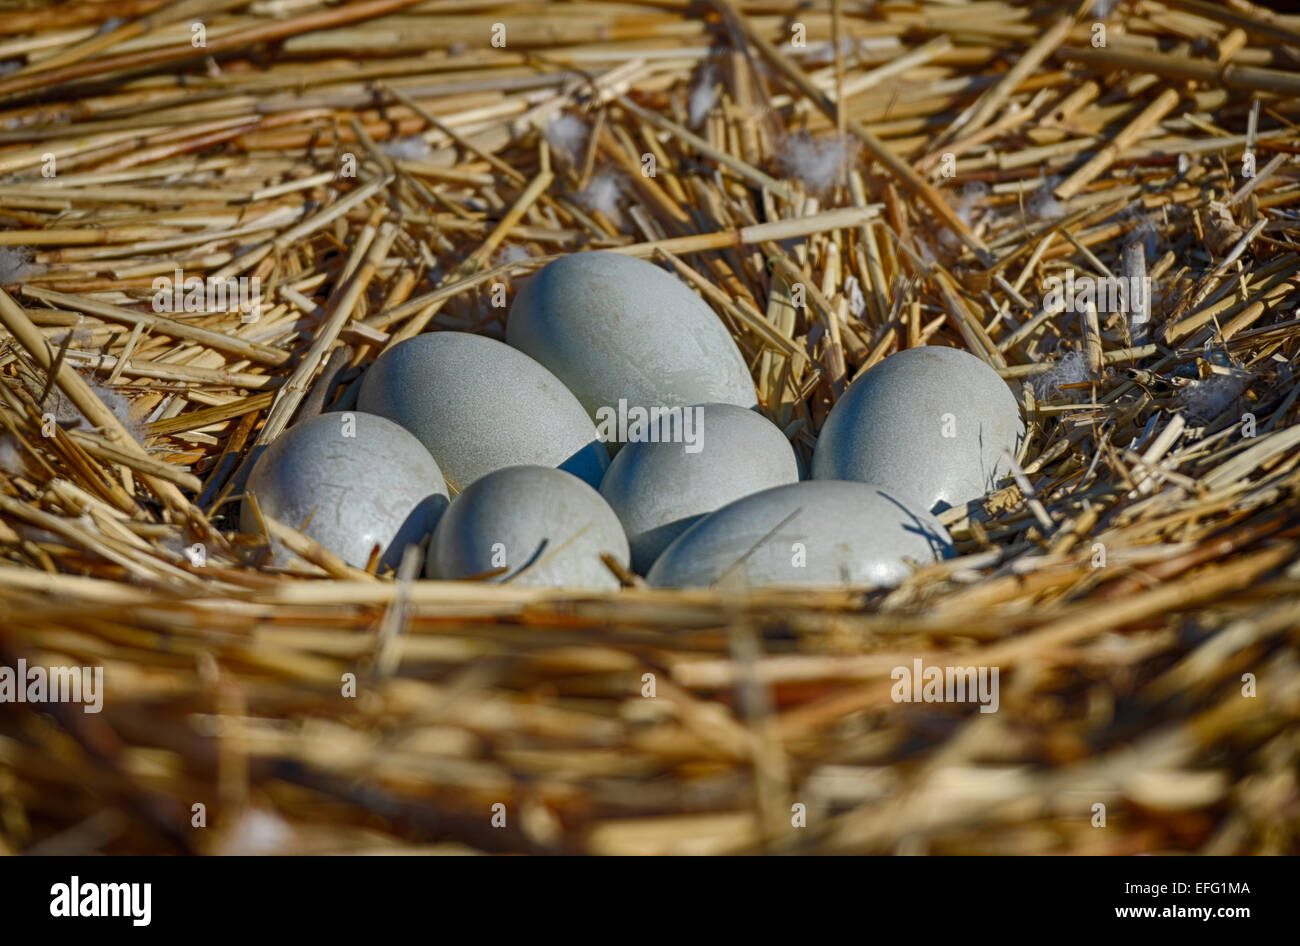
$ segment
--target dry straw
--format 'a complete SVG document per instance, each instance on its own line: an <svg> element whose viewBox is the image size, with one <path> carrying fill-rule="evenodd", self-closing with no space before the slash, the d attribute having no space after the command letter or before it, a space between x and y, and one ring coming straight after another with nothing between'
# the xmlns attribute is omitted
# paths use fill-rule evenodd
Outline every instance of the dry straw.
<svg viewBox="0 0 1300 946"><path fill-rule="evenodd" d="M0 224L0 663L105 667L103 713L68 703L0 706L0 851L38 853L271 851L1124 853L1299 853L1300 438L1297 72L1300 21L1245 2L1122 0L1106 14L1021 3L804 4L740 1L475 5L430 1L179 3L118 0L0 16ZM490 295L565 252L610 248L668 265L716 309L753 367L764 409L805 458L844 384L898 349L924 344L967 347L1006 377L1024 406L1028 434L1010 477L983 501L944 513L962 556L922 569L895 591L652 591L628 574L623 592L599 596L424 580L350 567L287 524L260 515L261 534L239 535L235 513L251 456L283 427L350 400L349 382L386 347L423 330L504 331ZM997 666L1000 708L894 702L891 673L919 658L928 666ZM1065 276L1146 274L1155 292L1137 323L1097 302L1063 314L1044 304L1045 284ZM220 307L158 311L155 279L188 276L258 280L257 317ZM790 158L802 133L853 159L831 169ZM272 540L297 556L291 568L264 568ZM592 199L601 175L615 175L617 200Z"/></svg>

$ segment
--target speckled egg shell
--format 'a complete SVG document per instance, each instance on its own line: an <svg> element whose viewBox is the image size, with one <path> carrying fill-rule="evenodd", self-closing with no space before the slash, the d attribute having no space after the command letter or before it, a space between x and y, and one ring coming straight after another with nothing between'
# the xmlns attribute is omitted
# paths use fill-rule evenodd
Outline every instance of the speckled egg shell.
<svg viewBox="0 0 1300 946"><path fill-rule="evenodd" d="M507 325L507 342L542 363L570 388L595 422L601 408L616 410L621 398L633 407L678 406L715 402L751 407L757 404L755 389L746 365L727 329L710 308L680 280L652 263L605 250L575 253L548 264L523 284L511 307Z"/></svg>
<svg viewBox="0 0 1300 946"><path fill-rule="evenodd" d="M599 556L606 552L626 568L629 560L628 542L616 515L595 489L575 476L549 467L517 466L498 470L474 482L456 497L441 520L429 547L425 573L431 578L458 579L480 576L503 567L507 571L490 579L523 585L591 589L616 589L620 583Z"/></svg>
<svg viewBox="0 0 1300 946"><path fill-rule="evenodd" d="M357 568L365 567L375 544L384 549L382 563L395 568L406 545L419 543L433 528L448 504L448 490L437 463L417 438L392 421L366 412L326 413L294 425L273 441L257 458L245 488L255 496L262 512L300 531ZM259 529L249 502L241 506L241 528L248 533Z"/></svg>
<svg viewBox="0 0 1300 946"><path fill-rule="evenodd" d="M705 404L683 409L683 442L630 442L615 456L603 480L599 491L618 515L628 536L634 569L643 575L666 546L703 516L735 500L771 487L799 481L797 458L781 430L756 412L730 404Z"/></svg>
<svg viewBox="0 0 1300 946"><path fill-rule="evenodd" d="M413 433L435 457L452 490L462 490L487 473L510 466L532 464L564 469L597 487L610 459L584 409L558 379L527 355L491 338L456 332L439 332L408 338L381 355L363 378L357 407L392 419Z"/></svg>
<svg viewBox="0 0 1300 946"><path fill-rule="evenodd" d="M1025 431L1018 403L998 373L979 358L955 348L919 347L890 356L855 381L834 405L818 437L812 465L813 479L848 480L881 484L928 510L938 512L985 495L1009 469L1003 451L1015 452Z"/></svg>
<svg viewBox="0 0 1300 946"><path fill-rule="evenodd" d="M808 481L769 489L735 501L700 520L666 548L649 572L648 583L660 587L741 587L767 585L860 586L893 586L912 572L906 558L925 565L954 553L948 533L932 515L911 507L883 489L869 484L839 481Z"/></svg>

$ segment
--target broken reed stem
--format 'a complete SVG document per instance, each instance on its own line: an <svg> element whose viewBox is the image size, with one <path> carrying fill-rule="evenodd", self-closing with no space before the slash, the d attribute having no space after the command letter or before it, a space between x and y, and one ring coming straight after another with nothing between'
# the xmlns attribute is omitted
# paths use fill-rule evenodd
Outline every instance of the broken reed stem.
<svg viewBox="0 0 1300 946"><path fill-rule="evenodd" d="M1098 177L1130 147L1164 118L1179 103L1180 93L1175 88L1166 88L1136 117L1096 154L1055 189L1056 196L1063 200L1071 198Z"/></svg>
<svg viewBox="0 0 1300 946"><path fill-rule="evenodd" d="M254 446L266 445L284 430L307 390L309 383L352 314L358 301L374 277L381 262L387 255L399 231L394 223L384 223L368 237L363 237L354 248L347 267L357 269L338 298L332 302L328 316L318 331L310 349L279 391ZM376 224L382 215L381 207L372 216L372 222Z"/></svg>
<svg viewBox="0 0 1300 946"><path fill-rule="evenodd" d="M1056 51L1057 58L1079 61L1084 64L1131 70L1140 73L1154 73L1164 78L1201 83L1234 90L1267 92L1289 96L1300 94L1300 75L1291 72L1231 63L1221 65L1194 58L1146 50L1137 52L1114 48L1074 47L1062 47Z"/></svg>

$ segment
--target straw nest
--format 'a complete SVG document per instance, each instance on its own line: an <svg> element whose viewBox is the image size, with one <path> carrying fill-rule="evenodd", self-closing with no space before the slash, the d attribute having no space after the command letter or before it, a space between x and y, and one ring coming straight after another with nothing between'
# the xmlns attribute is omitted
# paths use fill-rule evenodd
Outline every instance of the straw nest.
<svg viewBox="0 0 1300 946"><path fill-rule="evenodd" d="M103 712L63 703L0 708L0 848L13 852L856 852L1299 852L1300 412L1295 372L1300 336L1298 21L1243 2L1121 0L1120 4L683 2L567 3L108 0L56 6L6 1L0 31L0 665L103 666ZM379 351L419 332L451 328L501 336L505 312L492 298L556 255L600 246L666 264L711 303L750 360L764 409L807 459L828 408L854 377L899 349L924 344L964 347L997 368L1022 400L1029 430L1013 477L982 501L944 514L962 553L891 590L651 592L634 577L608 597L417 579L350 568L282 522L241 536L234 513L250 453L292 423L335 405ZM999 708L893 700L893 668L923 664L999 668ZM1065 274L1151 278L1150 323L1097 306L1057 314L1044 304L1046 281ZM155 279L188 276L259 279L260 310L157 311ZM265 567L273 540L302 559L287 571Z"/></svg>

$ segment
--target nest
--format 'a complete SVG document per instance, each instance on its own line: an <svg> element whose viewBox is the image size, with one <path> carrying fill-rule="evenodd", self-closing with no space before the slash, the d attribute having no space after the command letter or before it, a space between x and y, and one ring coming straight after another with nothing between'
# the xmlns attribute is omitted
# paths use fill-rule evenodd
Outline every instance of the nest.
<svg viewBox="0 0 1300 946"><path fill-rule="evenodd" d="M0 704L0 849L34 853L492 852L497 853L1299 853L1300 421L1297 216L1300 22L1243 1L1125 0L1115 4L686 2L510 4L394 1L194 4L112 0L66 6L5 2L0 29L0 667L103 667L101 713L74 702ZM283 522L240 535L236 512L250 455L291 424L348 401L354 379L390 344L445 328L499 336L517 282L558 255L593 247L637 255L668 267L709 301L750 362L763 409L807 460L828 409L854 378L898 350L923 344L963 347L1001 372L1023 403L1028 430L1012 476L984 499L943 513L961 553L890 589L653 591L631 574L608 596L429 580L349 566ZM899 700L898 668L996 668L998 705ZM1149 279L1147 308L1046 304L1052 279ZM257 286L252 306L211 300L213 285ZM272 542L295 552L295 565L268 567ZM202 291L168 296L178 271Z"/></svg>

